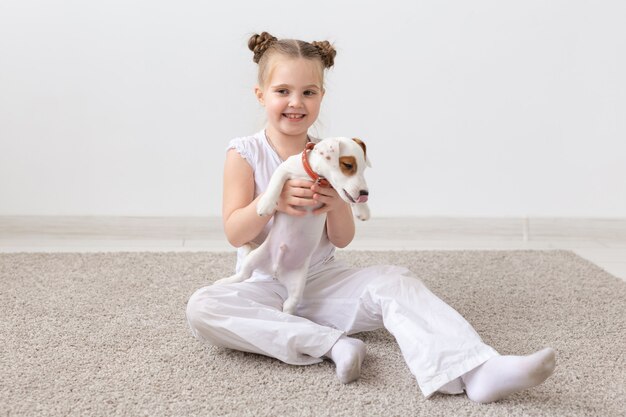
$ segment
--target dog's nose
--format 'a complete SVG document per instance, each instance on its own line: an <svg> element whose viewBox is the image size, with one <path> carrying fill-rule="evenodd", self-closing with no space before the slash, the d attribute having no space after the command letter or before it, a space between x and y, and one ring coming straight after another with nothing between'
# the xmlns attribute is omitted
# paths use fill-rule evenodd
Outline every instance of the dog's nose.
<svg viewBox="0 0 626 417"><path fill-rule="evenodd" d="M360 196L368 196L369 194L367 190L360 190L359 193Z"/></svg>
<svg viewBox="0 0 626 417"><path fill-rule="evenodd" d="M357 200L358 203L363 203L368 201L368 196L369 194L367 190L360 190L359 192L359 196Z"/></svg>

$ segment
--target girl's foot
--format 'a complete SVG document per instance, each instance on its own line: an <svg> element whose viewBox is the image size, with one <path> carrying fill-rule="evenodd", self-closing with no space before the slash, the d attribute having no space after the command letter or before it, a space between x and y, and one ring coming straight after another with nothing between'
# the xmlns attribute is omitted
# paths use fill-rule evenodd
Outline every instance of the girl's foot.
<svg viewBox="0 0 626 417"><path fill-rule="evenodd" d="M462 376L468 398L479 403L488 403L496 401L516 392L539 385L553 373L555 366L555 351L549 347L527 356L496 356Z"/></svg>
<svg viewBox="0 0 626 417"><path fill-rule="evenodd" d="M325 356L332 360L336 366L336 373L340 381L345 384L352 382L360 377L361 366L366 354L366 349L365 344L361 340L345 336L341 336Z"/></svg>

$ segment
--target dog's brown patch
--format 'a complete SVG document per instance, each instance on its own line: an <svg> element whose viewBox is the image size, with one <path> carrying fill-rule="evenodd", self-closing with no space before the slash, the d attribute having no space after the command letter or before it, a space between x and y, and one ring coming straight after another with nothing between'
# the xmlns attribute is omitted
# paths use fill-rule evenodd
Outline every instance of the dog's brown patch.
<svg viewBox="0 0 626 417"><path fill-rule="evenodd" d="M355 141L363 150L365 160L366 158L366 147L365 143L361 140L357 138L354 138L351 140Z"/></svg>
<svg viewBox="0 0 626 417"><path fill-rule="evenodd" d="M356 174L357 170L357 165L356 158L352 156L345 156L339 158L339 162L340 168L343 174L350 176Z"/></svg>

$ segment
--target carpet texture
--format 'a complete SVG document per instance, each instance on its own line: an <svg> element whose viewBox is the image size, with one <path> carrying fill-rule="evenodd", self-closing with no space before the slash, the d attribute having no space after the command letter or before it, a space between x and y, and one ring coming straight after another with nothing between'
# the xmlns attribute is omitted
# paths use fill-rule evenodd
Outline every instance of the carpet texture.
<svg viewBox="0 0 626 417"><path fill-rule="evenodd" d="M360 381L344 386L337 381L331 362L304 367L289 366L271 358L203 345L191 337L185 318L186 301L194 290L230 273L234 264L234 254L191 253L7 254L0 254L0 416L64 415L85 416L193 416L580 416L626 416L626 284L568 251L473 251L369 252L345 251L338 256L355 265L394 264L411 268L431 289L470 321L486 342L503 354L526 354L550 345L558 352L556 373L543 385L489 405L476 405L463 396L434 395L430 400L424 400L393 339L384 329L356 335L369 346Z"/></svg>

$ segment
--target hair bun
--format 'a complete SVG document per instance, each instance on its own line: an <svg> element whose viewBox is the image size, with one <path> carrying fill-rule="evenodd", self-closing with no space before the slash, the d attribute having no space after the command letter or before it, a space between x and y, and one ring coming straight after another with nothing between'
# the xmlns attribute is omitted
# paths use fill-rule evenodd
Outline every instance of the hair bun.
<svg viewBox="0 0 626 417"><path fill-rule="evenodd" d="M267 32L263 32L260 34L255 34L251 36L248 42L248 46L250 50L254 53L253 60L257 64L261 58L268 48L277 41L277 38L273 36Z"/></svg>
<svg viewBox="0 0 626 417"><path fill-rule="evenodd" d="M311 44L317 48L319 52L322 59L323 65L324 63L325 68L331 68L334 64L334 59L336 55L336 51L334 47L327 41L316 41Z"/></svg>

